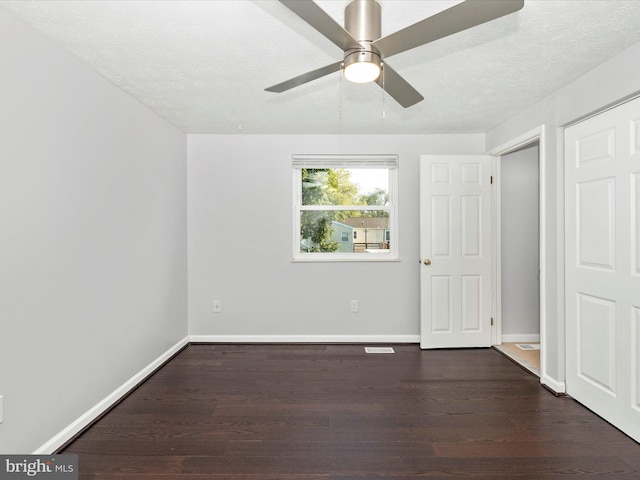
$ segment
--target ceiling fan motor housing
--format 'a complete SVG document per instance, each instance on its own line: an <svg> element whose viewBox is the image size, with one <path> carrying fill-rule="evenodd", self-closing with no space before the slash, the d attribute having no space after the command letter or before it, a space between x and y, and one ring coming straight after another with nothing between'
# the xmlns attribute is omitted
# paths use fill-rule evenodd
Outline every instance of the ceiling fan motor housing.
<svg viewBox="0 0 640 480"><path fill-rule="evenodd" d="M360 62L375 64L379 69L382 63L380 53L371 43L381 37L381 5L375 0L353 0L345 7L345 28L363 47L356 49L350 49L346 51L343 62L345 68L352 64Z"/></svg>
<svg viewBox="0 0 640 480"><path fill-rule="evenodd" d="M373 42L381 37L381 6L376 0L353 0L345 7L345 28L354 38L360 42Z"/></svg>

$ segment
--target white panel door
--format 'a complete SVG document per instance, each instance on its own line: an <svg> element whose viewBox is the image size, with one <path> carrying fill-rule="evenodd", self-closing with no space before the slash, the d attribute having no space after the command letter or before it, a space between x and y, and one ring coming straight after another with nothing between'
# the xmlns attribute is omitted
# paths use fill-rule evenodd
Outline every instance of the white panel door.
<svg viewBox="0 0 640 480"><path fill-rule="evenodd" d="M491 343L491 162L491 156L422 156L420 168L421 288L421 348L489 347Z"/></svg>
<svg viewBox="0 0 640 480"><path fill-rule="evenodd" d="M636 99L565 129L566 253L566 298L567 346L566 377L567 393L640 442L640 99Z"/></svg>

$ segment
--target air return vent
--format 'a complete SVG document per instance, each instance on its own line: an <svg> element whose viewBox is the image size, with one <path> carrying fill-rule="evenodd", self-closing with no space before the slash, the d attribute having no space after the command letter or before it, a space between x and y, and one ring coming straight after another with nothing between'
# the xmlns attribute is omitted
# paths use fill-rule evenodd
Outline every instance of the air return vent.
<svg viewBox="0 0 640 480"><path fill-rule="evenodd" d="M394 354L395 352L393 348L391 347L365 347L365 353L370 354Z"/></svg>

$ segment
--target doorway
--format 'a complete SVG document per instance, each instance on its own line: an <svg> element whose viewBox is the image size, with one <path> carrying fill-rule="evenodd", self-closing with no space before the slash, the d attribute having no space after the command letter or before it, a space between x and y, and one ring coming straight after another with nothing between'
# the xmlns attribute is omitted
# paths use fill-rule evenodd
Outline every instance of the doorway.
<svg viewBox="0 0 640 480"><path fill-rule="evenodd" d="M546 251L546 243L547 233L545 209L546 203L546 173L545 126L541 125L520 135L493 149L488 153L494 156L493 172L496 177L496 187L494 191L493 212L494 233L493 242L493 294L495 325L493 332L492 345L496 348L503 344L502 285L502 265L501 206L501 179L500 175L504 157L520 151L527 152L533 165L529 164L532 170L537 169L538 195L538 214L529 214L531 225L538 225L537 241L538 247L538 270L534 272L537 278L539 299L538 308L537 337L523 337L527 340L534 340L539 338L539 348L538 353L540 361L538 375L542 384L547 385L553 385L552 389L557 392L564 392L564 387L551 382L546 374L546 350L545 345L547 336L546 319L546 266L547 262ZM506 332L512 332L519 327L517 323L510 325L506 318ZM537 157L531 153L537 149ZM534 146L535 150L526 149ZM521 343L534 343L529 341ZM535 177L535 173L530 174Z"/></svg>
<svg viewBox="0 0 640 480"><path fill-rule="evenodd" d="M500 303L501 334L496 346L497 349L539 377L540 369L540 194L539 142L535 141L505 154L498 161L499 169L499 198L500 266L500 291L498 296Z"/></svg>

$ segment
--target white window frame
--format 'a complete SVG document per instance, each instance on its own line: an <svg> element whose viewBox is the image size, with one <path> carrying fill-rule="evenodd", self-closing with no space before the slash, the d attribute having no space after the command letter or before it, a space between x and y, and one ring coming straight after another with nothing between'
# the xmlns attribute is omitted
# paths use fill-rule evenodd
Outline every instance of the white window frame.
<svg viewBox="0 0 640 480"><path fill-rule="evenodd" d="M335 155L293 155L292 169L293 201L293 252L292 261L297 262L362 262L399 261L398 208L398 169L399 165L398 156L389 154L355 155ZM386 167L389 171L389 204L385 206L332 206L331 210L383 210L389 212L390 248L388 252L378 253L313 252L300 252L300 220L301 212L307 210L327 210L327 206L310 205L302 206L302 189L301 172L303 168L325 168L336 169L343 168L347 169L362 168L381 169Z"/></svg>

